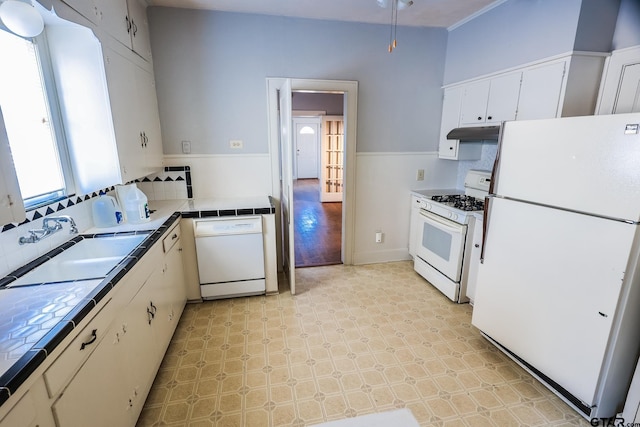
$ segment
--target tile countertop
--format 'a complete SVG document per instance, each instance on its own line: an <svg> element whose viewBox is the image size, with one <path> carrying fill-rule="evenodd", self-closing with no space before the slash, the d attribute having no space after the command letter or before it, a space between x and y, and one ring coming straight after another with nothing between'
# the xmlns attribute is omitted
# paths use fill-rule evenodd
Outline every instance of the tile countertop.
<svg viewBox="0 0 640 427"><path fill-rule="evenodd" d="M206 199L149 201L150 221L139 224L123 224L113 227L103 228L91 227L59 247L0 279L0 310L3 314L3 320L0 324L0 405L4 403L76 326L116 284L148 249L181 217L186 218L271 214L275 213L272 198L267 196L250 198ZM54 286L45 284L11 288L6 288L10 283L44 261L62 248L74 244L73 240L79 240L88 235L140 232L152 232L131 254L103 279L82 280L58 283Z"/></svg>

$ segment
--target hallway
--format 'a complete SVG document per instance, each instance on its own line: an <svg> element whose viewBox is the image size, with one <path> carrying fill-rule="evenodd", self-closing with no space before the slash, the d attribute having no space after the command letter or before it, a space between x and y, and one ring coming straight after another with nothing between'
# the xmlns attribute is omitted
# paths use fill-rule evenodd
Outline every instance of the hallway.
<svg viewBox="0 0 640 427"><path fill-rule="evenodd" d="M319 179L300 179L294 181L295 245L295 261L296 267L304 267L337 264L341 264L342 207L342 202L321 203L319 197Z"/></svg>

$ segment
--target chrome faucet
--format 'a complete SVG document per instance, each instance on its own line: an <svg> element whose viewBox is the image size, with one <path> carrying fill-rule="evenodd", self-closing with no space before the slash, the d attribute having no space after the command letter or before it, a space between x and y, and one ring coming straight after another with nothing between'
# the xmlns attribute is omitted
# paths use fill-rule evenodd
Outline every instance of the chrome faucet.
<svg viewBox="0 0 640 427"><path fill-rule="evenodd" d="M78 234L78 229L73 218L67 215L63 215L55 217L47 217L43 219L43 230L48 231L52 234L62 229L62 225L61 222L68 222L70 225L70 234ZM53 220L54 225L50 227L49 223Z"/></svg>
<svg viewBox="0 0 640 427"><path fill-rule="evenodd" d="M77 234L78 230L75 222L72 217L65 215L54 217L47 217L43 219L43 224L42 229L35 229L29 230L29 235L20 237L19 240L19 244L35 243L59 231L63 228L61 222L68 222L70 225L70 234ZM53 224L49 223L53 222Z"/></svg>

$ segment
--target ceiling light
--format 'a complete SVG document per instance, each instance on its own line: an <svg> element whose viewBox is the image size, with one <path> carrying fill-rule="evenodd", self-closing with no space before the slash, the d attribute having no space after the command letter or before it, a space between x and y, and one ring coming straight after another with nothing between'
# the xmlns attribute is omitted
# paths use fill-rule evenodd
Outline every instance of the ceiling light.
<svg viewBox="0 0 640 427"><path fill-rule="evenodd" d="M17 0L5 0L0 6L0 19L8 29L17 35L24 37L35 37L43 31L44 27L44 22L42 17L32 4Z"/></svg>
<svg viewBox="0 0 640 427"><path fill-rule="evenodd" d="M414 4L412 0L375 0L380 7L387 8L391 7L390 41L389 45L388 50L390 54L397 45L396 35L397 31L397 14L398 10L403 10Z"/></svg>

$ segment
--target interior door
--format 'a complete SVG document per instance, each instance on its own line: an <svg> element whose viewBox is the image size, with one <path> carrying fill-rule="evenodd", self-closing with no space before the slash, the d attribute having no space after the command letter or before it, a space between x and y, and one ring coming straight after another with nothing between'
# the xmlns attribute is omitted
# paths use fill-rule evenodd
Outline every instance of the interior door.
<svg viewBox="0 0 640 427"><path fill-rule="evenodd" d="M281 205L283 240L283 253L284 267L290 287L291 294L295 294L295 258L294 235L294 211L293 188L293 151L292 128L291 81L287 78L279 90L280 132L281 194Z"/></svg>
<svg viewBox="0 0 640 427"><path fill-rule="evenodd" d="M624 67L617 99L614 111L615 114L625 113L640 112L640 63L628 65Z"/></svg>
<svg viewBox="0 0 640 427"><path fill-rule="evenodd" d="M316 123L303 122L294 119L294 135L296 151L295 159L296 161L296 177L299 179L318 178L318 156L319 134L319 125Z"/></svg>

